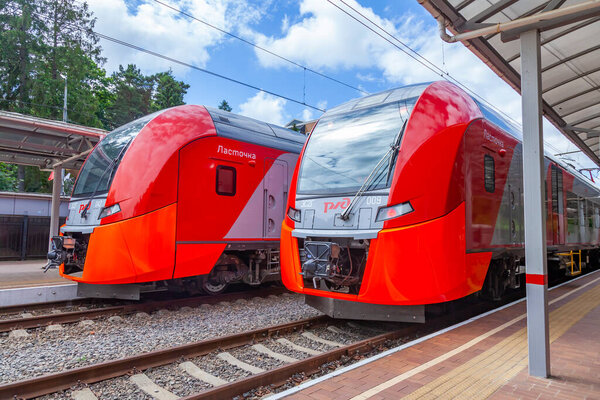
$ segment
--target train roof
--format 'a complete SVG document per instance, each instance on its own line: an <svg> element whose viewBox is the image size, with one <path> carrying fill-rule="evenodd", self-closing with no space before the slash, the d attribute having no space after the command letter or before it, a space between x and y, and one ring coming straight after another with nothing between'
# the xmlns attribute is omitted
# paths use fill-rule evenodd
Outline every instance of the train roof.
<svg viewBox="0 0 600 400"><path fill-rule="evenodd" d="M418 98L431 83L430 82L405 86L354 99L328 110L325 114L328 116L336 114L340 114L361 109L407 99L412 98Z"/></svg>
<svg viewBox="0 0 600 400"><path fill-rule="evenodd" d="M323 116L327 116L355 111L360 109L413 98L418 97L431 85L436 82L425 82L396 88L354 99L328 110ZM479 108L484 118L519 140L522 141L523 137L522 132L522 127L509 119L474 97L469 95ZM598 185L569 164L546 151L545 152L545 157L563 168L573 174L585 178L583 181L597 189Z"/></svg>
<svg viewBox="0 0 600 400"><path fill-rule="evenodd" d="M259 145L296 153L300 152L306 140L306 136L295 131L260 121L247 117L235 114L211 107L205 107L212 119L218 136L229 138Z"/></svg>

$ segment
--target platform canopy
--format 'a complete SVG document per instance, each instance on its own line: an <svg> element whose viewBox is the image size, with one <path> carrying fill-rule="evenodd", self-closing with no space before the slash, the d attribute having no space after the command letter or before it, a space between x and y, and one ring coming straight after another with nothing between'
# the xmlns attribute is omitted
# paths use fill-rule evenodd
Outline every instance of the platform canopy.
<svg viewBox="0 0 600 400"><path fill-rule="evenodd" d="M74 124L29 116L17 113L0 111L0 162L4 162L25 165L37 166L41 169L51 169L58 166L69 169L79 169L85 160L86 156L107 132L102 129L92 128Z"/></svg>
<svg viewBox="0 0 600 400"><path fill-rule="evenodd" d="M595 163L600 166L600 147L599 143L600 129L600 1L568 0L418 0L430 13L454 35L450 41L461 41L511 86L521 93L521 50L519 40L521 33L534 29L540 31L541 58L542 109L545 116Z"/></svg>

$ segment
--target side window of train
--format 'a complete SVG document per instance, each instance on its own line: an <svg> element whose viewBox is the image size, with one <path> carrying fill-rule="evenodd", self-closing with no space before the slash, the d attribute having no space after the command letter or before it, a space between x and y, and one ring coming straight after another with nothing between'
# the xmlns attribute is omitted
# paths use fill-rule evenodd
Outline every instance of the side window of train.
<svg viewBox="0 0 600 400"><path fill-rule="evenodd" d="M492 193L495 191L495 162L493 157L485 153L484 158L484 175L485 191Z"/></svg>
<svg viewBox="0 0 600 400"><path fill-rule="evenodd" d="M218 195L230 196L234 196L236 192L236 170L234 167L218 165L216 172L216 191Z"/></svg>
<svg viewBox="0 0 600 400"><path fill-rule="evenodd" d="M567 192L567 221L569 225L579 225L578 210L578 200L577 195L571 192Z"/></svg>

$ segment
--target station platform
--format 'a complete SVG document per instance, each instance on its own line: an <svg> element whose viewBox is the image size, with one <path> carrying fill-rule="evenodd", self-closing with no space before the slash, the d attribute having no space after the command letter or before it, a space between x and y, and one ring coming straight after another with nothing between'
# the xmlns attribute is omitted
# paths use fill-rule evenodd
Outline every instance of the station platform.
<svg viewBox="0 0 600 400"><path fill-rule="evenodd" d="M600 399L600 270L549 290L551 361L551 377L547 379L530 377L528 373L528 353L526 329L526 302L522 300L378 355L278 394L274 398L306 400L337 399L481 399Z"/></svg>
<svg viewBox="0 0 600 400"><path fill-rule="evenodd" d="M62 278L59 274L57 269L51 269L45 274L41 268L46 264L46 260L30 260L28 261L4 261L0 262L0 289L7 289L42 286L56 285L60 285L72 283L72 281Z"/></svg>

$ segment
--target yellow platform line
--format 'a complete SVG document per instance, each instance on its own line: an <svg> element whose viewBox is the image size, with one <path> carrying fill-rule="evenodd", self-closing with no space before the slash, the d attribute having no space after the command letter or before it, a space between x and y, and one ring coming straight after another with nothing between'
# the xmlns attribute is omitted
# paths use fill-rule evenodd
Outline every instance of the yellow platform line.
<svg viewBox="0 0 600 400"><path fill-rule="evenodd" d="M409 395L408 398L486 398L515 375L527 365L527 342L526 329L523 328L486 351L484 357L482 353L473 359ZM587 292L558 309L550 313L550 340L553 342L590 311L600 303L600 286ZM378 385L352 398L351 400L362 400L367 399L415 375L456 355L525 318L527 314L523 314L510 321L479 336L453 350ZM548 303L553 304L599 281L600 277L568 292ZM593 299L594 305L590 306L589 297ZM587 301L586 307L579 304ZM476 373L479 380L473 380ZM449 394L448 390L452 390L454 394Z"/></svg>
<svg viewBox="0 0 600 400"><path fill-rule="evenodd" d="M522 328L517 332L506 338L494 346L443 376L438 378L405 397L407 399L449 398L454 399L484 399L488 397L521 371L527 364L528 353L526 328ZM600 285L550 313L550 342L553 342L561 336L571 327L588 313L600 304Z"/></svg>

